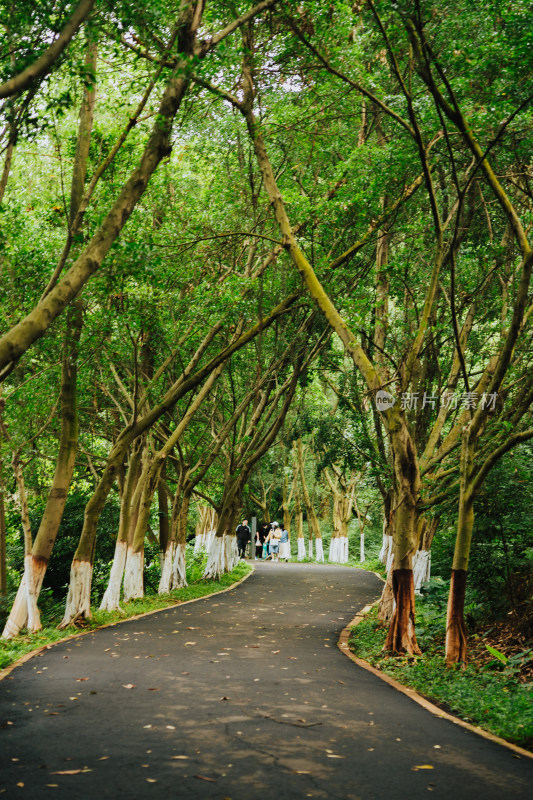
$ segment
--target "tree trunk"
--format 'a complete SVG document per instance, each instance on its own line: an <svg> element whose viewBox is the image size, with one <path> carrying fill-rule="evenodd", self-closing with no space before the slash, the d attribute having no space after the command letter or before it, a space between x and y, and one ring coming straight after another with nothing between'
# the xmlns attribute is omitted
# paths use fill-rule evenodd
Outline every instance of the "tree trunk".
<svg viewBox="0 0 533 800"><path fill-rule="evenodd" d="M49 560L62 518L69 488L74 469L78 440L77 381L77 364L79 340L81 335L82 322L81 303L75 303L68 311L63 352L61 386L61 426L58 455L53 479L42 518L34 543L26 554L24 575L3 633L2 638L14 638L26 625L33 633L41 628L37 602ZM29 518L25 524L29 526Z"/></svg>
<svg viewBox="0 0 533 800"><path fill-rule="evenodd" d="M299 491L296 482L294 491L295 499L294 509L297 534L297 559L300 561L305 559L306 555L303 522L303 514L301 506Z"/></svg>
<svg viewBox="0 0 533 800"><path fill-rule="evenodd" d="M447 611L446 634L446 665L451 666L457 663L466 663L467 657L467 633L464 615L464 608L467 579L467 570L452 569Z"/></svg>
<svg viewBox="0 0 533 800"><path fill-rule="evenodd" d="M415 449L403 415L394 406L388 420L396 490L393 496L398 499L394 514L393 544L394 548L394 561L392 583L395 605L385 648L395 653L420 654L415 632L415 600L412 561L418 545L418 515L417 506L420 490L420 476Z"/></svg>
<svg viewBox="0 0 533 800"><path fill-rule="evenodd" d="M184 492L182 496L177 517L177 528L175 538L176 544L172 567L172 575L171 588L174 589L182 588L187 586L186 574L185 553L187 533L187 523L191 497L190 492Z"/></svg>
<svg viewBox="0 0 533 800"><path fill-rule="evenodd" d="M473 472L475 449L475 440L470 434L469 425L463 431L460 463L461 479L457 531L447 612L446 633L446 665L450 666L457 663L466 662L467 656L467 634L464 616L464 606L467 578L468 565L474 522L474 500L471 487L471 480Z"/></svg>
<svg viewBox="0 0 533 800"><path fill-rule="evenodd" d="M121 611L120 602L121 587L125 568L129 542L131 541L137 517L137 509L133 508L133 498L140 476L142 454L144 446L143 440L139 439L135 446L131 457L122 495L118 535L116 540L114 556L107 587L101 602L100 609L110 611L116 610Z"/></svg>
<svg viewBox="0 0 533 800"><path fill-rule="evenodd" d="M161 471L161 479L158 483L157 491L158 497L159 534L159 541L160 563L162 570L169 540L170 532L169 518L168 497L165 485L166 475L166 460Z"/></svg>
<svg viewBox="0 0 533 800"><path fill-rule="evenodd" d="M203 577L207 579L219 580L222 575L234 568L239 561L235 533L237 519L241 504L236 494L230 491L225 498L220 513L216 533L213 539Z"/></svg>
<svg viewBox="0 0 533 800"><path fill-rule="evenodd" d="M400 569L393 569L392 578L392 585L396 606L389 629L384 649L396 653L404 653L420 655L421 652L416 642L415 629L415 601L413 575L412 569Z"/></svg>
<svg viewBox="0 0 533 800"><path fill-rule="evenodd" d="M7 553L5 507L3 478L1 456L0 459L0 597L7 597Z"/></svg>
<svg viewBox="0 0 533 800"><path fill-rule="evenodd" d="M316 556L317 560L324 560L320 527L317 515L312 504L305 477L304 468L303 451L301 439L298 439L296 446L301 488L308 524L309 550L309 558L313 558L313 537L316 541Z"/></svg>
<svg viewBox="0 0 533 800"><path fill-rule="evenodd" d="M415 595L420 595L422 584L430 580L431 562L431 546L435 532L438 526L439 518L428 519L423 513L419 520L419 542L418 549L413 560L414 583L415 587Z"/></svg>

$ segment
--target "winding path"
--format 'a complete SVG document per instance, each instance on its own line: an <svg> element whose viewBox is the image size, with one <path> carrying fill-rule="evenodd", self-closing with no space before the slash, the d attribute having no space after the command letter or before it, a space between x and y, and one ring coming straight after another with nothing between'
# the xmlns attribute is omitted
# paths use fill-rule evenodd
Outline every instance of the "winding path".
<svg viewBox="0 0 533 800"><path fill-rule="evenodd" d="M0 798L73 798L77 800L206 798L240 800L278 800L306 798L347 798L351 800L416 800L427 797L494 800L531 798L533 791L533 761L433 715L345 657L336 646L339 632L364 605L378 597L381 584L373 574L343 567L260 563L254 576L228 592L111 627L57 645L14 670L0 685Z"/></svg>

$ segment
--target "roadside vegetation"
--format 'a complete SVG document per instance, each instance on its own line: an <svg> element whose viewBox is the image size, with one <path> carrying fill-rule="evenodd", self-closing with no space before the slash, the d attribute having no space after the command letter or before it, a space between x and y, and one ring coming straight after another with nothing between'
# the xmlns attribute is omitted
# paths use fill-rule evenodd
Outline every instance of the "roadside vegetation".
<svg viewBox="0 0 533 800"><path fill-rule="evenodd" d="M227 588L244 578L252 569L248 562L239 562L231 572L223 575L218 581L204 580L202 576L207 559L206 552L194 554L191 546L187 561L187 586L161 595L148 585L144 598L122 603L122 611L101 611L95 606L91 617L83 621L82 632L95 630L104 626L113 625L130 618L166 608L209 595ZM62 616L62 604L53 598L52 592L48 592L48 600L43 605L42 619L43 629L36 633L25 633L12 640L0 640L0 669L4 669L27 654L74 635L80 634L80 625L72 625L62 631L57 628Z"/></svg>
<svg viewBox="0 0 533 800"><path fill-rule="evenodd" d="M432 546L432 579L422 585L422 594L417 600L416 633L422 652L421 657L395 656L383 650L387 631L379 620L377 607L352 631L350 646L354 653L404 685L411 687L459 717L522 747L533 750L533 627L531 570L533 557L530 539L532 498L530 463L527 451L518 451L500 463L488 480L486 489L478 500L474 545L470 565L470 580L465 606L468 629L468 663L445 670L445 643L446 613L449 588L448 556L453 544L453 532L444 526Z"/></svg>
<svg viewBox="0 0 533 800"><path fill-rule="evenodd" d="M491 631L470 636L471 661L466 665L445 670L444 644L442 629L446 611L441 602L449 587L439 581L437 594L434 590L418 603L418 622L416 632L425 645L422 656L391 656L383 651L387 631L377 618L377 610L373 609L361 623L352 629L349 645L354 654L404 685L412 688L444 709L464 720L524 748L533 750L533 691L531 683L526 680L527 674L531 679L531 648L508 657L490 644Z"/></svg>

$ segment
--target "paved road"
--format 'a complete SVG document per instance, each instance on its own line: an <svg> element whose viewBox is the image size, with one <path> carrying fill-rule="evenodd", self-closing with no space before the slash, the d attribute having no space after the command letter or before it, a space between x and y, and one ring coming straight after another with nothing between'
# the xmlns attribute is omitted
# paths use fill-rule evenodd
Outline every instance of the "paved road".
<svg viewBox="0 0 533 800"><path fill-rule="evenodd" d="M310 797L373 800L414 800L427 797L494 800L532 798L533 762L433 715L345 657L336 646L339 632L361 607L378 596L381 584L373 574L342 567L262 563L251 578L230 592L122 624L56 646L18 668L0 684L0 798L33 799L67 797L77 800L207 798L215 800L291 800Z"/></svg>

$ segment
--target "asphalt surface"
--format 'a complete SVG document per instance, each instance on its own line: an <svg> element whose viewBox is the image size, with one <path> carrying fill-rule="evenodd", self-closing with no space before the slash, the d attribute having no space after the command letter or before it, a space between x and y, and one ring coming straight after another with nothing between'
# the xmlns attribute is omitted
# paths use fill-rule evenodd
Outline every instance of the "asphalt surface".
<svg viewBox="0 0 533 800"><path fill-rule="evenodd" d="M371 573L335 566L259 563L255 575L229 592L111 627L55 646L16 669L0 685L0 797L26 799L68 797L76 800L202 798L218 800L280 800L299 798L343 798L367 800L416 800L432 793L435 798L530 799L533 795L533 761L432 714L350 660L335 646L341 630L364 605L378 597L382 583Z"/></svg>

